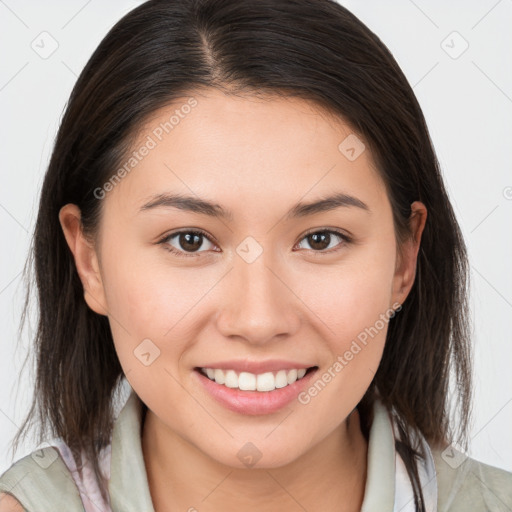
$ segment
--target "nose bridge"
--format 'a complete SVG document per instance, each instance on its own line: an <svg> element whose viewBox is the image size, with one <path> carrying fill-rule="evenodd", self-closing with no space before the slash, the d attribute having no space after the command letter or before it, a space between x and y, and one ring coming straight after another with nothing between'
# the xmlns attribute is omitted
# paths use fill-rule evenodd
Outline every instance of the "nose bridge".
<svg viewBox="0 0 512 512"><path fill-rule="evenodd" d="M240 244L234 259L234 267L228 278L228 289L219 306L221 309L218 314L218 328L226 336L240 336L253 343L263 343L272 339L278 335L292 334L298 328L298 320L297 315L294 311L294 297L283 281L285 281L277 261L269 251L258 250L257 246L250 239L246 245Z"/></svg>

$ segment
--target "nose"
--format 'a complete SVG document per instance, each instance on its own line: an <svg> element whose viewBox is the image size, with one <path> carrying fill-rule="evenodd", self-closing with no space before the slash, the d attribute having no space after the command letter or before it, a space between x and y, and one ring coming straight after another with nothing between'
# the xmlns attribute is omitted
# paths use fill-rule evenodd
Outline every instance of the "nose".
<svg viewBox="0 0 512 512"><path fill-rule="evenodd" d="M293 287L287 282L286 273L275 261L271 263L265 256L264 252L257 260L249 263L240 258L235 258L234 267L227 277L219 302L218 311L216 316L218 329L225 337L242 339L249 343L257 345L265 344L279 337L284 338L291 336L300 328L300 313L299 309L301 302L293 292Z"/></svg>

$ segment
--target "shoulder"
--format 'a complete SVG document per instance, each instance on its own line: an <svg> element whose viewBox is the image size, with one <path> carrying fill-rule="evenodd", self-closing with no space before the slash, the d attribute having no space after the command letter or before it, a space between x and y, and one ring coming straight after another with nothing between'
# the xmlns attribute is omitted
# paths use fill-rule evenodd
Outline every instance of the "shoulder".
<svg viewBox="0 0 512 512"><path fill-rule="evenodd" d="M3 496L0 506L0 510L7 512L14 512L19 509L12 508L13 503L20 502L19 510L36 510L40 512L55 510L62 504L62 498L66 499L67 510L83 512L83 507L78 490L68 469L56 448L50 446L33 452L12 464L0 477L0 495ZM5 497L4 492L11 496Z"/></svg>
<svg viewBox="0 0 512 512"><path fill-rule="evenodd" d="M12 495L5 493L0 493L0 512L24 512L25 509L23 507Z"/></svg>
<svg viewBox="0 0 512 512"><path fill-rule="evenodd" d="M452 447L444 449L431 449L435 464L437 477L439 512L455 512L471 510L504 511L512 511L512 473L502 469L488 465L472 458Z"/></svg>

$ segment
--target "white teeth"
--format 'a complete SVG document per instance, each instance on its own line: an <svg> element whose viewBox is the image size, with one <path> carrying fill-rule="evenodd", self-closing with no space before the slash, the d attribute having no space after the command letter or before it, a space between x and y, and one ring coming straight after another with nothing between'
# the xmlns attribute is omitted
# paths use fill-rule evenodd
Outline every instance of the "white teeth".
<svg viewBox="0 0 512 512"><path fill-rule="evenodd" d="M235 371L232 370L228 370L225 374L225 380L224 385L231 388L237 388L239 383L238 382L238 377Z"/></svg>
<svg viewBox="0 0 512 512"><path fill-rule="evenodd" d="M223 371L219 369L215 369L214 372L214 379L211 380L215 380L218 384L224 384L225 382L225 376Z"/></svg>
<svg viewBox="0 0 512 512"><path fill-rule="evenodd" d="M280 388L284 387L288 385L287 376L287 371L285 370L281 370L277 372L275 379L275 386L276 388Z"/></svg>
<svg viewBox="0 0 512 512"><path fill-rule="evenodd" d="M300 369L280 370L277 372L268 372L258 375L247 372L242 372L238 375L234 370L228 370L205 368L201 368L202 373L207 375L209 379L230 388L239 388L240 390L265 392L274 390L277 388L282 388L293 383L297 380L303 378L307 370L304 368Z"/></svg>
<svg viewBox="0 0 512 512"><path fill-rule="evenodd" d="M275 378L272 372L266 372L268 373L259 374L257 377L257 391L271 391L276 389L275 382Z"/></svg>
<svg viewBox="0 0 512 512"><path fill-rule="evenodd" d="M295 369L289 370L287 377L288 384L291 384L297 380L297 370Z"/></svg>
<svg viewBox="0 0 512 512"><path fill-rule="evenodd" d="M256 389L256 385L257 379L255 375L250 373L245 372L241 372L239 376L238 377L238 386L240 390L254 390Z"/></svg>

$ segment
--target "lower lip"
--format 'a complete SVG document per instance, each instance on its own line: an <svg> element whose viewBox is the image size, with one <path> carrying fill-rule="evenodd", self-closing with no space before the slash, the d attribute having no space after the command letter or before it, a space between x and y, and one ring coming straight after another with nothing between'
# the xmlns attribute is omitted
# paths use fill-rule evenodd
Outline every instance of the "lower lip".
<svg viewBox="0 0 512 512"><path fill-rule="evenodd" d="M235 388L230 388L211 380L199 370L194 370L205 390L216 400L228 409L241 414L252 415L258 415L269 414L277 411L284 407L293 401L304 388L308 386L312 378L319 368L315 368L307 373L303 378L294 382L293 384L267 392L251 391L246 391Z"/></svg>

